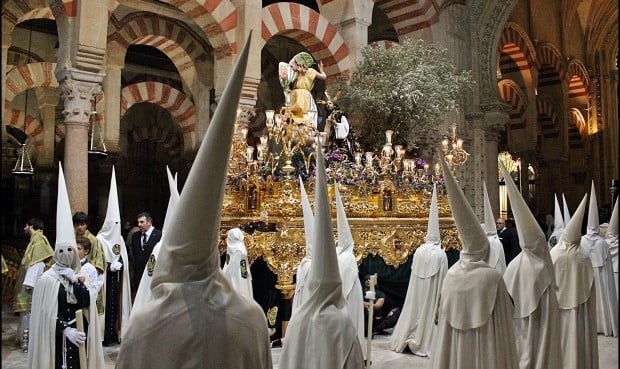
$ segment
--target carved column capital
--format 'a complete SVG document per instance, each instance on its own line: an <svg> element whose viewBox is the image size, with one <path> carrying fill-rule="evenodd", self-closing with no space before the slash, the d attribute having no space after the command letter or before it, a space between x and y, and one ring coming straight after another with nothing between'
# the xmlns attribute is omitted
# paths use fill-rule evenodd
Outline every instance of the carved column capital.
<svg viewBox="0 0 620 369"><path fill-rule="evenodd" d="M56 75L59 82L60 95L64 102L64 108L62 112L66 122L71 121L81 123L88 123L90 114L92 110L92 102L97 94L101 93L102 89L103 74L80 71L70 68L64 68Z"/></svg>

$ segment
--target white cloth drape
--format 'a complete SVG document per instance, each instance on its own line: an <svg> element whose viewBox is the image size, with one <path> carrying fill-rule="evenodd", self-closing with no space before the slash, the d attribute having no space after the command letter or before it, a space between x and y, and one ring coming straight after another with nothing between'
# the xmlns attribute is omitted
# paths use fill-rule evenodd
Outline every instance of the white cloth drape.
<svg viewBox="0 0 620 369"><path fill-rule="evenodd" d="M412 262L412 270L405 300L399 319L393 330L390 342L390 349L397 352L401 352L408 346L412 353L419 356L429 356L434 328L434 317L444 279L448 269L447 256L440 246L426 243L420 246L414 254ZM432 274L427 272L428 266L437 266L431 268Z"/></svg>
<svg viewBox="0 0 620 369"><path fill-rule="evenodd" d="M483 325L476 328L460 330L451 326L444 313L440 315L433 342L431 357L431 369L518 369L518 356L516 350L512 320L512 303L503 281L498 284L494 307L488 319Z"/></svg>

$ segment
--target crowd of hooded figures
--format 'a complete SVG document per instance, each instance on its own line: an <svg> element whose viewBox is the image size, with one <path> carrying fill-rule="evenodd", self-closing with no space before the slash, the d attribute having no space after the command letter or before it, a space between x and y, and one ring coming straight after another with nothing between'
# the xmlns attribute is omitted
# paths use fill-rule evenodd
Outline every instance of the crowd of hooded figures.
<svg viewBox="0 0 620 369"><path fill-rule="evenodd" d="M57 237L54 250L42 241L37 241L41 251L29 254L31 264L38 263L39 279L24 282L32 291L32 308L29 321L28 368L75 368L104 369L103 345L109 324L114 324L113 339L121 343L116 365L117 369L154 368L273 368L268 325L264 311L253 298L252 281L242 229L234 228L227 233L227 259L221 269L218 245L222 200L235 119L248 57L250 40L244 46L180 194L174 178L168 170L170 198L160 240L152 250L138 286L129 286L127 249L122 237L114 169L112 175L106 220L96 239L102 248L105 262L99 269L84 256L93 246L76 239L61 165L58 182ZM604 239L600 231L594 183L590 192L586 235L580 233L588 202L587 193L573 214L560 211L556 197L555 230L548 240L505 168L501 165L522 251L507 264L485 186L485 219L481 225L448 166L442 161L446 190L462 248L459 260L450 267L441 246L436 191L433 187L425 242L413 254L408 290L400 316L390 338L389 349L429 358L430 369L598 369L597 334L618 337L618 205L616 201ZM292 311L279 361L279 368L363 368L370 353L364 337L364 298L358 272L353 239L340 194L335 186L338 246L333 231L324 160L320 145L316 145L316 172L313 210L300 180L306 253L298 268ZM96 304L100 293L117 296L116 305L106 301L103 314ZM136 290L132 307L131 289Z"/></svg>

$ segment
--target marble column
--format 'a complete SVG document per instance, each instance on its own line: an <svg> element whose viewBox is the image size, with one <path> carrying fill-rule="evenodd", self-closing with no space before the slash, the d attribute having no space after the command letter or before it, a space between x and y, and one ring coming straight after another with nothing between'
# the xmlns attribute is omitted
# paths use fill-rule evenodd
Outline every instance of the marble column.
<svg viewBox="0 0 620 369"><path fill-rule="evenodd" d="M510 105L503 102L498 101L486 103L480 107L484 110L485 133L485 152L487 156L486 160L485 177L490 202L496 217L499 216L500 209L498 167L498 149L499 135L506 129L505 126L510 118L509 113L511 109Z"/></svg>
<svg viewBox="0 0 620 369"><path fill-rule="evenodd" d="M56 213L52 207L55 202L56 194L54 190L56 183L52 180L57 178L57 171L54 160L56 114L55 110L58 103L58 90L54 88L44 88L40 87L35 89L36 98L43 128L43 142L41 147L37 154L36 178L40 194L40 211L42 216L49 217Z"/></svg>
<svg viewBox="0 0 620 369"><path fill-rule="evenodd" d="M101 83L103 79L103 74L81 71L71 68L66 68L57 73L61 94L64 104L63 115L65 119L65 136L63 168L72 212L83 211L88 213L88 145L89 117L92 110L92 105L96 95L102 91Z"/></svg>
<svg viewBox="0 0 620 369"><path fill-rule="evenodd" d="M121 77L122 67L118 65L107 65L106 67L106 75L103 81L103 90L105 93L105 113L103 119L102 125L104 141L107 149L111 152L120 152L119 144L120 138L120 106L121 84Z"/></svg>
<svg viewBox="0 0 620 369"><path fill-rule="evenodd" d="M489 196L489 200L492 206L495 219L499 216L500 210L498 164L497 160L499 152L498 145L501 134L504 128L499 125L489 125L485 127L485 151L486 161L485 180L487 187L487 191ZM491 159L496 158L496 161Z"/></svg>
<svg viewBox="0 0 620 369"><path fill-rule="evenodd" d="M6 72L8 57L8 50L11 46L12 34L12 29L8 31L9 25L14 28L14 25L9 23L3 20L2 25L1 55L1 62L0 64L2 76L1 81L1 88L2 104L1 110L4 117L5 111L4 100L6 84ZM5 121L6 120L2 119L2 132L5 133Z"/></svg>
<svg viewBox="0 0 620 369"><path fill-rule="evenodd" d="M465 180L464 192L468 198L476 214L481 221L484 219L484 207L483 186L482 182L485 176L485 138L484 114L480 112L472 112L465 115L467 126L469 149L465 148L470 154L469 159L463 166L463 170L461 174Z"/></svg>

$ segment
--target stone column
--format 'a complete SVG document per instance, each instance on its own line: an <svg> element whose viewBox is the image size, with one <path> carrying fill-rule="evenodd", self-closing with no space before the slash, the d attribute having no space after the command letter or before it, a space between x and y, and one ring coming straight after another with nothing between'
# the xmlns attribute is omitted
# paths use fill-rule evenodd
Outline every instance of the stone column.
<svg viewBox="0 0 620 369"><path fill-rule="evenodd" d="M2 105L1 109L3 117L5 113L4 99L6 84L6 72L8 56L8 50L11 45L12 35L12 31L15 25L3 20L2 25L1 56L1 63L0 63L2 76L1 81L1 93L2 99L1 103ZM6 132L5 131L5 121L6 120L2 119L2 133ZM7 29L11 26L11 30Z"/></svg>
<svg viewBox="0 0 620 369"><path fill-rule="evenodd" d="M41 118L41 122L43 126L43 143L41 152L38 153L37 160L38 164L46 166L54 166L55 127L56 123L55 109L58 103L58 93L57 89L39 87L34 90L37 97L38 106Z"/></svg>
<svg viewBox="0 0 620 369"><path fill-rule="evenodd" d="M487 191L489 196L489 200L493 209L493 213L495 218L499 217L500 210L498 164L497 160L499 152L498 149L498 145L501 134L504 128L499 125L494 125L493 124L485 126L485 147L486 165L485 180L487 187Z"/></svg>
<svg viewBox="0 0 620 369"><path fill-rule="evenodd" d="M39 184L40 198L40 211L43 216L51 216L56 213L52 206L56 195L53 190L56 184L52 179L57 178L57 171L55 167L54 157L55 145L55 131L56 119L55 110L58 103L58 93L57 89L40 87L35 89L39 111L43 128L43 143L37 155L37 183Z"/></svg>
<svg viewBox="0 0 620 369"><path fill-rule="evenodd" d="M104 141L108 150L112 152L119 152L120 150L119 144L120 138L120 105L121 83L121 71L122 67L118 65L106 65L106 75L103 81L103 90L105 93L105 113L103 119L102 125Z"/></svg>
<svg viewBox="0 0 620 369"><path fill-rule="evenodd" d="M320 8L321 14L337 27L349 50L349 65L355 67L361 59L361 51L368 43L368 28L372 21L373 2L368 1L340 2L334 1L324 1Z"/></svg>
<svg viewBox="0 0 620 369"><path fill-rule="evenodd" d="M497 159L498 159L498 145L500 133L505 130L505 126L509 119L509 114L511 107L505 103L499 101L486 103L480 107L485 112L484 119L485 124L486 146L485 151L487 155L486 162L486 172L485 176L489 198L496 217L499 215L500 208L498 171L499 171Z"/></svg>
<svg viewBox="0 0 620 369"><path fill-rule="evenodd" d="M461 174L466 180L464 188L465 195L467 196L476 214L480 220L484 220L484 203L483 186L482 182L484 178L485 169L485 146L484 121L483 123L484 114L480 112L473 112L465 114L465 119L467 123L468 138L469 148L464 147L470 154L469 159L464 165L464 170Z"/></svg>
<svg viewBox="0 0 620 369"><path fill-rule="evenodd" d="M92 103L96 95L102 91L101 83L103 79L103 74L81 71L71 68L64 68L56 74L64 104L63 115L65 119L65 146L63 168L72 212L83 211L88 213L88 145L89 117L92 110Z"/></svg>

